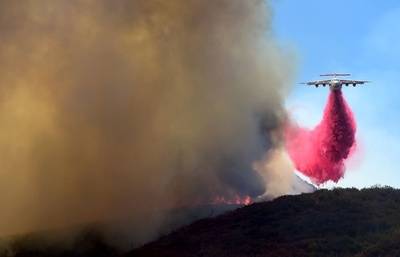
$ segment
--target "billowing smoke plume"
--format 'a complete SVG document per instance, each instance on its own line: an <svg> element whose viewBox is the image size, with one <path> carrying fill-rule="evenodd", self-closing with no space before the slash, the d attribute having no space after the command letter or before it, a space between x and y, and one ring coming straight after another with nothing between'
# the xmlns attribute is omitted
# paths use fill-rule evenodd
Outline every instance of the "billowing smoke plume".
<svg viewBox="0 0 400 257"><path fill-rule="evenodd" d="M297 126L289 125L286 131L286 146L289 154L297 170L305 175L318 185L328 181L338 182L344 176L345 166L344 162L355 149L356 144L355 139L356 126L353 114L342 95L342 91L331 91L326 105L321 123L312 130L305 129Z"/></svg>
<svg viewBox="0 0 400 257"><path fill-rule="evenodd" d="M217 196L228 198L232 195L255 197L264 194L267 189L265 179L274 177L274 170L265 170L271 174L262 174L252 168L252 163L261 158L268 160L275 156L269 152L281 147L280 130L285 114L282 104L292 76L292 57L281 50L271 37L271 9L265 1L221 0L121 0L117 1L101 0L33 0L21 1L5 0L0 2L0 191L0 233L6 234L96 220L109 219L194 203L206 202ZM281 180L279 176L275 178L278 187Z"/></svg>

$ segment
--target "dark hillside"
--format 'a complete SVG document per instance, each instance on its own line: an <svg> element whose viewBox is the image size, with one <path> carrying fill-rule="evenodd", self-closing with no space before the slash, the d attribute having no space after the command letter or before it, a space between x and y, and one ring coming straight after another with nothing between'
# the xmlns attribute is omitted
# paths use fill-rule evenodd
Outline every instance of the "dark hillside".
<svg viewBox="0 0 400 257"><path fill-rule="evenodd" d="M376 187L362 190L352 189L319 190L314 193L280 197L270 202L256 203L218 217L203 219L170 234L131 252L126 256L400 256L400 191L389 187L381 188Z"/></svg>
<svg viewBox="0 0 400 257"><path fill-rule="evenodd" d="M209 217L197 221L129 252L117 247L115 243L117 234L111 234L103 229L85 229L66 240L62 236L64 232L50 231L19 236L10 241L0 239L0 255L9 257L50 256L80 257L85 256L113 256L117 257L168 256L181 257L192 256L295 256L353 256L357 257L400 256L400 190L387 187L382 188L376 187L361 190L349 189L320 190L307 194L280 197L272 201L252 204L216 217L213 211L217 206L212 207L212 209L196 208L185 210L172 210L170 214L180 220L184 217ZM142 234L144 230L127 228L133 234ZM177 227L174 222L170 228Z"/></svg>

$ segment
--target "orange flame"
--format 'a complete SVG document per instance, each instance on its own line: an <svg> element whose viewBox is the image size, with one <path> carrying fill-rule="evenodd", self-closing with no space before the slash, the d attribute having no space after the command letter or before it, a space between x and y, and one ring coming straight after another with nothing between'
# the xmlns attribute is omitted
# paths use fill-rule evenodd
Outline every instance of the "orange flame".
<svg viewBox="0 0 400 257"><path fill-rule="evenodd" d="M228 199L222 196L218 196L211 202L214 204L222 203L231 204L238 204L249 205L251 202L251 197L249 196L247 196L243 198L239 197L241 196L236 195L232 198L234 199Z"/></svg>

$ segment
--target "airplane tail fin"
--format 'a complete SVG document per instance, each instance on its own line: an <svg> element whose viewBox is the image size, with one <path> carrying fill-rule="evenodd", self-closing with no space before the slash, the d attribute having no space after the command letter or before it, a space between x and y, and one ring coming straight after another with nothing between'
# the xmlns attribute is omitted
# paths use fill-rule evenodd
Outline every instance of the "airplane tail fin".
<svg viewBox="0 0 400 257"><path fill-rule="evenodd" d="M350 76L350 74L346 73L329 73L327 74L320 74L320 76L335 76L333 77L340 76Z"/></svg>

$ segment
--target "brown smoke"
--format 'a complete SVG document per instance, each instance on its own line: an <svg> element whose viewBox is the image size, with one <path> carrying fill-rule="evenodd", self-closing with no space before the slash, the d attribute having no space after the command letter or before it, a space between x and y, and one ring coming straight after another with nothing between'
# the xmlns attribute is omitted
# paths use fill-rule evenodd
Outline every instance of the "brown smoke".
<svg viewBox="0 0 400 257"><path fill-rule="evenodd" d="M107 219L206 201L217 195L234 193L255 197L265 193L267 183L262 179L267 177L252 169L252 162L265 157L265 153L280 146L279 130L284 116L283 97L288 92L293 67L291 57L274 42L271 30L271 9L264 0L121 0L117 1L99 0L28 0L24 1L2 0L0 6L0 235L103 219Z"/></svg>

